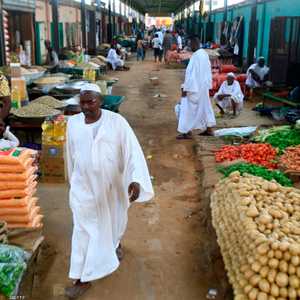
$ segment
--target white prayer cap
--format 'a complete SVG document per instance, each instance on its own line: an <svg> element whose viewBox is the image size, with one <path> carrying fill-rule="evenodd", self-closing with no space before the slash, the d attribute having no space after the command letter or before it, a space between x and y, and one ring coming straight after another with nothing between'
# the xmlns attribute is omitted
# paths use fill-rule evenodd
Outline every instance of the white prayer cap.
<svg viewBox="0 0 300 300"><path fill-rule="evenodd" d="M235 79L236 77L234 73L232 72L231 72L227 74L227 77L230 77Z"/></svg>
<svg viewBox="0 0 300 300"><path fill-rule="evenodd" d="M81 87L80 92L81 93L88 91L93 92L100 94L101 94L101 92L100 88L97 84L87 83L85 84Z"/></svg>

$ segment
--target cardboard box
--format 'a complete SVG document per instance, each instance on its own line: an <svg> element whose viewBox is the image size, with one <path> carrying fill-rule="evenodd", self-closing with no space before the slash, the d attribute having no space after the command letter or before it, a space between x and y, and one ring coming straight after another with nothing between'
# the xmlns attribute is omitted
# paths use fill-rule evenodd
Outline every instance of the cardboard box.
<svg viewBox="0 0 300 300"><path fill-rule="evenodd" d="M41 173L42 173L41 181L47 183L63 183L67 181L67 172L65 156L65 150L64 146L48 145L42 145L42 152L40 164Z"/></svg>
<svg viewBox="0 0 300 300"><path fill-rule="evenodd" d="M42 157L47 158L63 158L65 155L65 146L63 145L44 145L43 143L42 148Z"/></svg>

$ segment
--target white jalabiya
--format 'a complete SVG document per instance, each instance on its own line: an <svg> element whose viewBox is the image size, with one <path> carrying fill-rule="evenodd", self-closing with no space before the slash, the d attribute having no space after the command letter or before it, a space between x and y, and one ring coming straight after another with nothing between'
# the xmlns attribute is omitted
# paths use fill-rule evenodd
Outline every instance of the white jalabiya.
<svg viewBox="0 0 300 300"><path fill-rule="evenodd" d="M117 53L115 49L111 48L108 53L107 57L107 61L110 63L111 63L113 70L116 70L117 67L121 67L124 66L125 63L124 62Z"/></svg>
<svg viewBox="0 0 300 300"><path fill-rule="evenodd" d="M178 126L178 132L183 133L187 133L192 130L197 129L204 131L209 127L215 126L216 122L214 113L209 95L209 90L212 86L212 79L211 66L208 54L204 50L200 49L193 54L188 65L185 76L185 80L183 88L187 93L187 97L182 99L180 107L180 112Z"/></svg>
<svg viewBox="0 0 300 300"><path fill-rule="evenodd" d="M250 70L252 70L259 76L262 81L268 73L270 69L267 66L261 67L257 64L259 63L255 63L250 66L247 71L247 76L246 85L252 88L262 87L261 86L261 84L254 80L251 73L250 74Z"/></svg>
<svg viewBox="0 0 300 300"><path fill-rule="evenodd" d="M232 100L236 103L236 107L238 112L242 111L243 107L243 102L244 96L241 89L239 82L235 80L232 85L228 84L227 80L222 83L222 84L218 92L214 95L214 99L218 105L224 109L225 111L228 110L232 110L232 105L231 100ZM220 95L226 95L230 95L230 96L223 99L224 100L219 100L218 97Z"/></svg>
<svg viewBox="0 0 300 300"><path fill-rule="evenodd" d="M13 148L18 147L20 143L17 137L12 133L10 131L9 127L7 127L6 130L3 135L3 138L0 139L0 149L7 148Z"/></svg>
<svg viewBox="0 0 300 300"><path fill-rule="evenodd" d="M71 117L68 122L67 133L67 156L70 185L70 205L73 215L73 221L74 225L72 241L71 262L69 277L73 279L79 279L83 282L99 279L108 275L117 269L119 265L116 250L124 234L127 224L129 203L128 188L131 182L138 182L141 187L141 192L137 202L149 201L154 195L152 185L147 166L142 150L136 137L126 120L119 115L102 109L102 113L95 137L95 127L85 123L85 118L82 113Z"/></svg>
<svg viewBox="0 0 300 300"><path fill-rule="evenodd" d="M183 47L182 42L182 38L179 34L177 38L178 49L181 50L182 50Z"/></svg>

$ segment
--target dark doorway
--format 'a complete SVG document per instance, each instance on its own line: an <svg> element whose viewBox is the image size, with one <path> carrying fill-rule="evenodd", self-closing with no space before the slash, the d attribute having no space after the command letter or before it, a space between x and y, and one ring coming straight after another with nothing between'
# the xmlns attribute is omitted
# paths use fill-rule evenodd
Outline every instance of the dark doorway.
<svg viewBox="0 0 300 300"><path fill-rule="evenodd" d="M294 86L299 84L300 80L300 17L277 17L273 19L272 18L270 36L269 59L271 70L271 79L274 84L286 84Z"/></svg>

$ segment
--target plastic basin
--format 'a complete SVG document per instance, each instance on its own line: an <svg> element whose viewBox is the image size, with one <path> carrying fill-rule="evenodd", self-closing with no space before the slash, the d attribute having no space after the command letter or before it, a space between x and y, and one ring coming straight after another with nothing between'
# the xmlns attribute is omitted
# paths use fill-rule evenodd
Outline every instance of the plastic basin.
<svg viewBox="0 0 300 300"><path fill-rule="evenodd" d="M123 96L110 95L107 95L103 96L103 101L102 108L105 109L115 112L118 112L121 104L125 99L125 97Z"/></svg>

